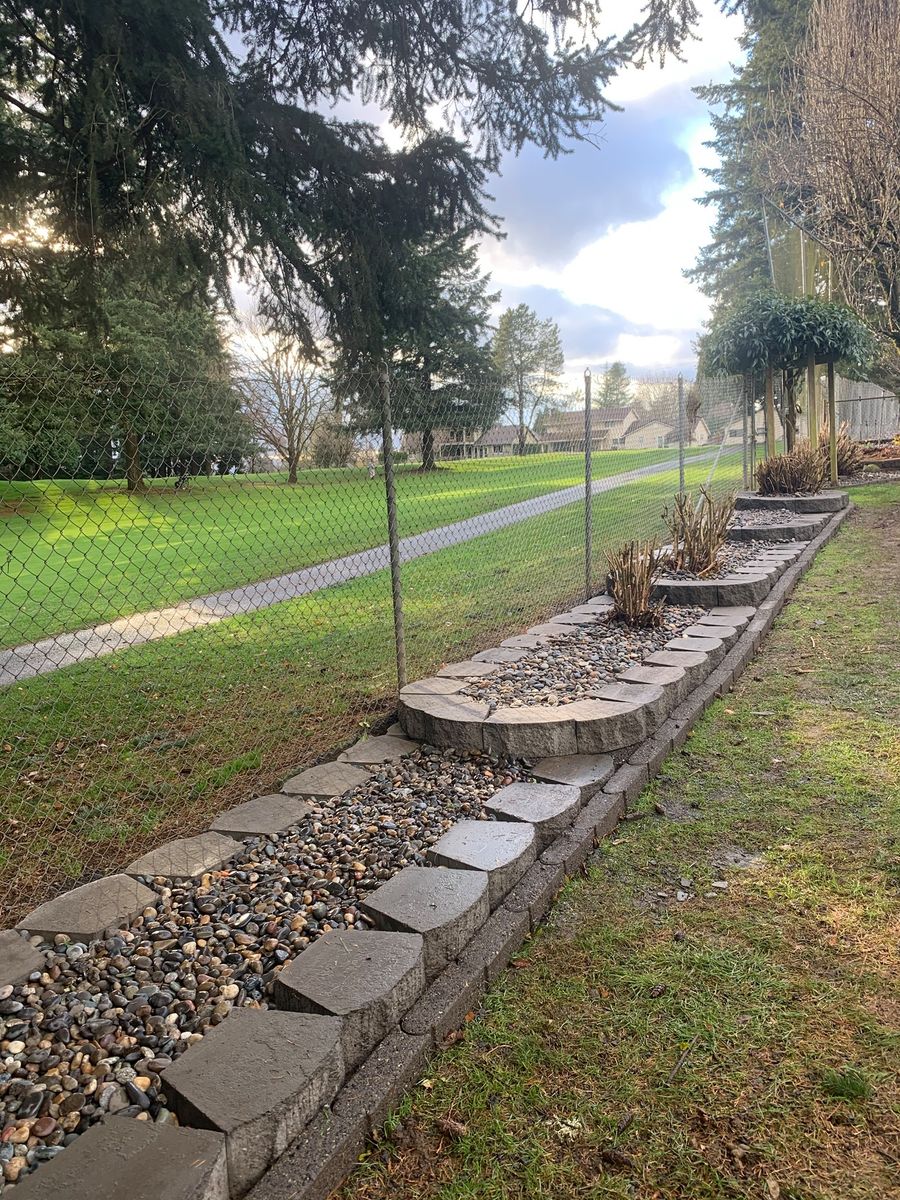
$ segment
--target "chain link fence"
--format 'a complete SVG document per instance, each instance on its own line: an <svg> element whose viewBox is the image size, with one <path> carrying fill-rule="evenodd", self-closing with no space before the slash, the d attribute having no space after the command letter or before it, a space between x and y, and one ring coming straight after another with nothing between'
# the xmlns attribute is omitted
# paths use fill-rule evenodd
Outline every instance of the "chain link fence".
<svg viewBox="0 0 900 1200"><path fill-rule="evenodd" d="M663 535L662 508L679 488L730 491L746 483L754 455L752 406L742 380L663 381L634 400L602 407L585 396L523 420L501 391L434 386L417 396L387 371L361 382L349 396L288 362L282 378L245 372L240 378L176 367L130 371L107 361L75 366L66 355L15 355L0 361L0 902L5 925L51 894L115 868L169 837L197 833L219 810L277 788L286 776L391 720L399 678L413 679L491 645L605 585L606 551L628 539Z"/></svg>

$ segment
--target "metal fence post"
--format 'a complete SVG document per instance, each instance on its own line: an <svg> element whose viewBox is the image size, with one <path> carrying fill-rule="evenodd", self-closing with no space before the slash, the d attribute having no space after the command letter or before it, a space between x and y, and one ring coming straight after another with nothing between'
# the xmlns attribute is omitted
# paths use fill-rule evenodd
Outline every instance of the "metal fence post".
<svg viewBox="0 0 900 1200"><path fill-rule="evenodd" d="M592 411L591 388L592 379L590 368L586 368L584 374L584 422L585 444L585 602L592 597L592 502L593 498L592 481Z"/></svg>
<svg viewBox="0 0 900 1200"><path fill-rule="evenodd" d="M679 373L677 380L678 388L678 421L677 425L679 456L679 493L684 493L685 487L685 416L684 383L683 376Z"/></svg>
<svg viewBox="0 0 900 1200"><path fill-rule="evenodd" d="M389 372L386 364L382 364L379 373L382 425L382 444L386 501L387 508L391 585L397 670L398 690L406 686L407 674L403 607L400 567L400 556L393 458L393 438Z"/></svg>
<svg viewBox="0 0 900 1200"><path fill-rule="evenodd" d="M749 487L748 470L749 463L748 446L748 407L752 399L752 379L745 373L742 377L742 477L744 490Z"/></svg>

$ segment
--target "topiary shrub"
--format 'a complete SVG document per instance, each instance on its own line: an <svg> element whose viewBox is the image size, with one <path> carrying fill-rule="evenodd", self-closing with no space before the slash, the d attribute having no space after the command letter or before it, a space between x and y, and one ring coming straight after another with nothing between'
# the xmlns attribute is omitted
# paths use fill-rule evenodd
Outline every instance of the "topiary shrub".
<svg viewBox="0 0 900 1200"><path fill-rule="evenodd" d="M668 561L674 570L686 570L701 578L716 569L719 554L726 540L728 526L734 513L735 497L732 493L719 500L714 499L705 487L701 487L696 503L691 493L680 493L675 497L672 512L666 507L662 514L672 538L672 550Z"/></svg>
<svg viewBox="0 0 900 1200"><path fill-rule="evenodd" d="M654 602L651 597L653 583L662 566L661 550L655 542L633 541L624 545L617 552L608 552L606 556L609 567L607 579L607 589L613 600L612 619L622 620L630 625L640 627L657 626L661 624L664 599Z"/></svg>
<svg viewBox="0 0 900 1200"><path fill-rule="evenodd" d="M818 449L814 449L808 441L802 441L791 451L770 457L761 462L757 468L756 475L759 495L779 495L814 494L822 489L826 476L826 463Z"/></svg>

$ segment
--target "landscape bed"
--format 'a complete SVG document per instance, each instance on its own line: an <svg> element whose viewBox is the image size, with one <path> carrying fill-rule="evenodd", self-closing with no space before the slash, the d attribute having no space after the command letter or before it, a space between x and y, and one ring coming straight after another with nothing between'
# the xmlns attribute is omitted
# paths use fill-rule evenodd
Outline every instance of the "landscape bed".
<svg viewBox="0 0 900 1200"><path fill-rule="evenodd" d="M561 750L569 730L547 733L556 704L520 705L515 721L453 716L460 690L511 666L503 650L531 652L581 634L608 606L602 598L479 657L436 676L438 692L405 691L400 714L408 735L421 717L431 748L412 745L399 731L363 742L340 758L288 781L282 795L251 802L215 821L212 834L169 845L117 875L44 906L24 921L58 944L37 949L17 933L4 934L4 971L18 961L17 978L1 979L5 1094L17 1103L0 1141L4 1176L10 1183L34 1162L57 1161L27 1175L23 1195L55 1195L78 1174L87 1194L99 1194L127 1123L139 1188L130 1195L181 1195L186 1178L177 1172L168 1191L144 1179L163 1142L175 1136L197 1170L187 1144L197 1131L175 1130L170 1113L186 1124L213 1129L195 1194L212 1199L253 1191L261 1200L289 1182L293 1196L324 1196L355 1158L363 1140L420 1070L430 1050L459 1023L546 910L566 874L575 871L714 695L723 691L751 657L798 575L847 514L844 509L805 547L786 548L759 565L766 593L756 608L711 604L666 647L618 673L617 699L572 700L612 708L566 717L575 741ZM385 958L400 965L372 972L352 930L367 924L400 941ZM271 1052L294 1021L324 1052L313 1056L288 1043L293 1080L287 1091ZM359 990L339 999L328 988L332 944ZM58 1084L62 1059L73 1040L88 1083ZM237 1070L246 1092L225 1117L214 1099ZM130 1124L120 1114L75 1136L93 1103L140 1118ZM67 993L64 1010L37 1021L75 978L100 986ZM524 735L531 739L526 763L511 747ZM30 1023L55 1036L27 1044ZM302 967L307 978L293 987L278 982ZM77 909L85 942L70 936ZM288 1012L265 1008L273 992ZM117 982L116 971L135 972L127 986ZM98 1044L87 1047L79 1021L88 1029ZM35 1083L41 1074L54 1081L53 1089ZM122 1008L121 1022L102 1016ZM468 746L477 726L482 745ZM89 973L112 970L102 983Z"/></svg>

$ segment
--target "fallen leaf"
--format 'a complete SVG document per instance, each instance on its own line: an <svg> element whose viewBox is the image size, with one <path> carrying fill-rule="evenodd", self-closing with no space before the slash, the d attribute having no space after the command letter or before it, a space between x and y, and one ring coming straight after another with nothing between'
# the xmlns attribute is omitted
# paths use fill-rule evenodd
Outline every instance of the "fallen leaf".
<svg viewBox="0 0 900 1200"><path fill-rule="evenodd" d="M513 959L510 964L512 967L520 969L525 968L530 965L527 959L517 958L519 959Z"/></svg>
<svg viewBox="0 0 900 1200"><path fill-rule="evenodd" d="M781 1190L779 1184L773 1178L769 1177L766 1181L767 1190L770 1200L780 1200L781 1194Z"/></svg>
<svg viewBox="0 0 900 1200"><path fill-rule="evenodd" d="M435 1123L438 1129L443 1133L453 1137L462 1137L466 1135L468 1130L465 1124L450 1117L443 1117L437 1119Z"/></svg>

